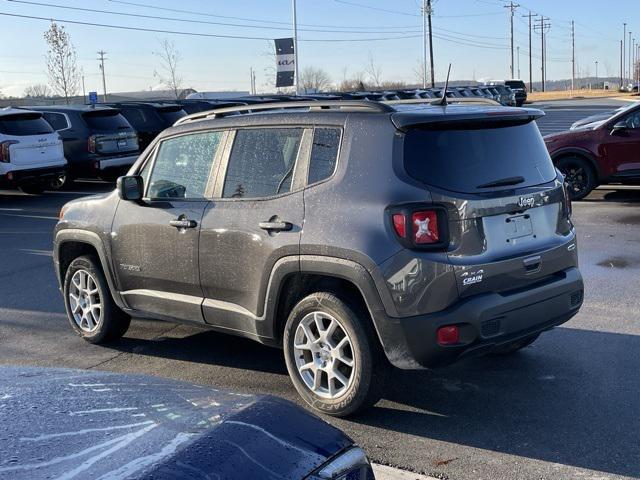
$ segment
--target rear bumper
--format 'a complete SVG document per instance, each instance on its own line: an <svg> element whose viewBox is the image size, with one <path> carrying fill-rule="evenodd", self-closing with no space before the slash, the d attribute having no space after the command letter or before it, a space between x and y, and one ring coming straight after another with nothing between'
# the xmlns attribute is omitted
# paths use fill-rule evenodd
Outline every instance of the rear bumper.
<svg viewBox="0 0 640 480"><path fill-rule="evenodd" d="M471 297L437 313L396 319L388 317L377 321L387 322L383 344L388 358L398 368L429 368L447 365L453 363L461 358L490 352L497 347L552 328L567 321L577 313L583 301L583 281L578 269L572 267L556 274L552 279L531 288L521 289L509 294L489 293ZM447 325L457 325L460 330L460 343L443 347L437 343L437 329Z"/></svg>
<svg viewBox="0 0 640 480"><path fill-rule="evenodd" d="M57 175L66 171L66 163L54 166L50 166L43 168L28 168L15 170L11 170L6 172L0 172L0 185L15 186L15 185L35 183L52 178Z"/></svg>
<svg viewBox="0 0 640 480"><path fill-rule="evenodd" d="M102 171L115 168L122 168L129 167L135 163L138 158L139 154L130 155L119 157L114 157L103 159L97 160L94 162L95 170Z"/></svg>

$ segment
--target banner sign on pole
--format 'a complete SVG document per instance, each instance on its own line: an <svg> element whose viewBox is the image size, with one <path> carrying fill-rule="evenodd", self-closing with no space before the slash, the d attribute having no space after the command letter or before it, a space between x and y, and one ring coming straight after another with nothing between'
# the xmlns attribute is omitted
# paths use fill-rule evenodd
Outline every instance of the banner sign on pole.
<svg viewBox="0 0 640 480"><path fill-rule="evenodd" d="M295 66L294 43L293 38L284 38L280 39L275 39L277 69L276 88L294 86Z"/></svg>

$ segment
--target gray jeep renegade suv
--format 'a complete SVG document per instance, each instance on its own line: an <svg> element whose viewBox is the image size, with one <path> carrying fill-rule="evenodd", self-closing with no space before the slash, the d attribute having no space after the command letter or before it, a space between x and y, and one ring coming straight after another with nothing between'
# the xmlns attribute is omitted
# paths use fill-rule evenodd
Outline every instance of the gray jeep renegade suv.
<svg viewBox="0 0 640 480"><path fill-rule="evenodd" d="M64 206L55 233L54 260L71 327L88 342L101 343L124 335L132 317L192 322L282 348L293 384L305 401L318 410L331 415L347 415L379 399L391 365L405 369L441 366L478 353L511 353L533 342L540 333L569 320L582 305L583 291L569 201L560 175L554 168L534 120L543 114L538 110L483 106L392 106L368 101L322 101L234 107L186 116L161 134L145 151L114 192L72 201Z"/></svg>

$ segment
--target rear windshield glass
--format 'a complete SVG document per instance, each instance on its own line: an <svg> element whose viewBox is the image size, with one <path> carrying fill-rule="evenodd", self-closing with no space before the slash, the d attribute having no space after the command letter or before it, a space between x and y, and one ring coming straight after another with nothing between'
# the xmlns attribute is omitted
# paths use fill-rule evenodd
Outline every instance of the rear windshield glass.
<svg viewBox="0 0 640 480"><path fill-rule="evenodd" d="M0 133L2 134L16 136L23 136L45 134L53 133L52 127L42 118L41 114L25 113L26 114L21 114L5 116L0 116Z"/></svg>
<svg viewBox="0 0 640 480"><path fill-rule="evenodd" d="M127 121L120 113L118 110L99 110L101 111L88 112L83 114L83 117L88 127L94 130L107 130L111 131L118 130L127 130L131 128L130 124Z"/></svg>
<svg viewBox="0 0 640 480"><path fill-rule="evenodd" d="M161 108L157 110L164 122L168 125L173 125L173 123L187 114L182 108Z"/></svg>
<svg viewBox="0 0 640 480"><path fill-rule="evenodd" d="M404 143L404 166L409 175L422 183L452 191L464 193L474 193L531 186L551 181L556 177L556 172L535 122L529 122L525 124L495 128L410 130L407 134ZM490 188L477 188L482 185L513 177L523 177L524 181L512 186L501 186Z"/></svg>
<svg viewBox="0 0 640 480"><path fill-rule="evenodd" d="M524 89L525 87L525 85L523 81L508 81L504 83L506 84L505 85L511 88L515 88Z"/></svg>

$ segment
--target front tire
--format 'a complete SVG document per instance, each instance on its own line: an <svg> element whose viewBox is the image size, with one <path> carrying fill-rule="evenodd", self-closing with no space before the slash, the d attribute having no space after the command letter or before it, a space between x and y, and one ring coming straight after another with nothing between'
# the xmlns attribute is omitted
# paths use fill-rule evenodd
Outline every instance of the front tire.
<svg viewBox="0 0 640 480"><path fill-rule="evenodd" d="M559 159L556 163L557 167L565 177L565 181L567 184L569 193L572 200L580 200L587 196L597 185L596 173L591 165L586 159L576 156L567 156Z"/></svg>
<svg viewBox="0 0 640 480"><path fill-rule="evenodd" d="M66 312L71 326L75 332L88 342L97 344L117 339L124 335L129 327L131 318L121 310L113 301L105 278L99 263L93 256L88 255L75 258L67 269L64 281L64 298Z"/></svg>
<svg viewBox="0 0 640 480"><path fill-rule="evenodd" d="M345 301L331 292L312 293L300 301L290 313L284 331L284 351L288 372L297 391L312 408L329 415L343 417L374 404L379 399L384 386L388 365L379 345L368 316L361 308Z"/></svg>

